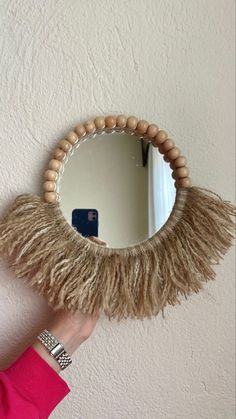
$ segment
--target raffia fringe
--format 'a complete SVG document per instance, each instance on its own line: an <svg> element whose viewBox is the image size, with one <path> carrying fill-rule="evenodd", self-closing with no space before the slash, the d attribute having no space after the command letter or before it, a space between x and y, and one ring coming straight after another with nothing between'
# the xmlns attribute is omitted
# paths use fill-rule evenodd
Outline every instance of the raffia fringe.
<svg viewBox="0 0 236 419"><path fill-rule="evenodd" d="M0 255L7 257L16 277L22 278L40 295L46 297L49 305L55 309L63 308L72 312L79 310L92 314L103 309L108 317L120 319L129 317L140 319L158 314L168 304L174 305L180 303L182 295L187 296L200 290L204 282L215 279L215 273L211 265L217 264L231 245L234 235L234 222L232 218L235 214L235 207L212 192L202 188L193 187L188 189L182 188L178 190L175 205L169 219L162 229L150 239L139 244L125 249L110 249L91 242L82 237L66 222L58 204L47 204L37 195L19 195L0 224Z"/></svg>

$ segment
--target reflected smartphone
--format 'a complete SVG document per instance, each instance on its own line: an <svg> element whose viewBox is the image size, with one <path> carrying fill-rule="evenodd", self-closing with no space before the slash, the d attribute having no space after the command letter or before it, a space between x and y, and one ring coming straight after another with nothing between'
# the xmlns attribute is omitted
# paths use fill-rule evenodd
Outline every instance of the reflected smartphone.
<svg viewBox="0 0 236 419"><path fill-rule="evenodd" d="M72 225L82 236L86 237L91 236L98 237L98 211L95 209L74 209L72 212Z"/></svg>

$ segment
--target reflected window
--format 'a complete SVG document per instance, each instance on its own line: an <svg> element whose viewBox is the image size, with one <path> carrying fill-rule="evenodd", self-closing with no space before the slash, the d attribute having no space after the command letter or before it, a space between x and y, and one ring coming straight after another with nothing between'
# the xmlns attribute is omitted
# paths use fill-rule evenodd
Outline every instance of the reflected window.
<svg viewBox="0 0 236 419"><path fill-rule="evenodd" d="M149 221L148 225L149 231L149 237L155 234L165 223L169 217L173 207L175 201L176 191L174 184L174 180L171 175L172 171L168 164L164 161L163 157L159 152L157 148L153 147L149 147L148 156L148 201Z"/></svg>

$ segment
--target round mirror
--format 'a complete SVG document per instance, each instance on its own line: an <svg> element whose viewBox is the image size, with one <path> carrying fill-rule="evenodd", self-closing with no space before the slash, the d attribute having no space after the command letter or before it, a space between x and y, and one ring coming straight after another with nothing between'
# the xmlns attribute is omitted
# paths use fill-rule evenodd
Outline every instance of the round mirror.
<svg viewBox="0 0 236 419"><path fill-rule="evenodd" d="M0 224L0 253L7 257L17 277L26 280L39 295L46 297L50 306L57 310L64 309L74 313L79 310L90 315L97 315L102 309L110 319L142 318L155 316L169 304L174 305L181 302L181 296L187 297L194 292L198 292L206 281L214 279L215 275L212 265L217 264L232 243L234 224L235 206L209 190L192 186L186 159L165 130L133 116L110 116L101 116L77 125L58 142L44 174L43 197L33 194L24 194L17 197ZM107 242L108 248L96 239L91 240L91 236L96 236Z"/></svg>
<svg viewBox="0 0 236 419"><path fill-rule="evenodd" d="M123 248L137 244L153 236L163 225L169 217L175 201L176 190L169 165L164 161L163 157L151 143L130 134L114 132L110 133L94 134L83 139L74 147L64 162L58 183L58 190L60 198L60 207L68 223L84 236L97 236L106 242L110 248Z"/></svg>

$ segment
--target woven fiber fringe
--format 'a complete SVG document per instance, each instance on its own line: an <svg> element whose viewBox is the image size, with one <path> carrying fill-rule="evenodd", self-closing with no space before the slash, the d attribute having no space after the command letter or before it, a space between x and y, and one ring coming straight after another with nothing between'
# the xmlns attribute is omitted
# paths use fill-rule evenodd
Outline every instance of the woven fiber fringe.
<svg viewBox="0 0 236 419"><path fill-rule="evenodd" d="M109 319L114 318L120 319L129 317L140 319L157 315L168 304L174 305L181 302L181 296L187 296L200 290L204 282L215 279L215 273L212 266L218 263L231 245L234 235L234 223L232 217L235 213L235 208L231 203L224 201L217 195L205 189L194 187L178 189L175 205L168 221L153 237L139 244L123 249L109 249L85 239L66 222L58 204L47 204L37 195L22 195L17 197L0 224L0 255L7 257L16 277L21 278L32 287L34 291L47 299L49 305L55 309L63 308L72 312L79 310L92 314L104 309Z"/></svg>

